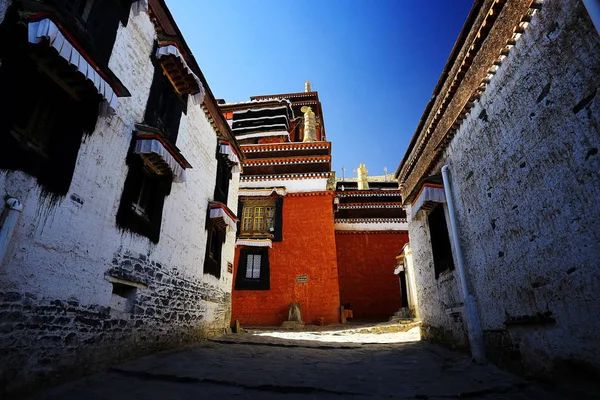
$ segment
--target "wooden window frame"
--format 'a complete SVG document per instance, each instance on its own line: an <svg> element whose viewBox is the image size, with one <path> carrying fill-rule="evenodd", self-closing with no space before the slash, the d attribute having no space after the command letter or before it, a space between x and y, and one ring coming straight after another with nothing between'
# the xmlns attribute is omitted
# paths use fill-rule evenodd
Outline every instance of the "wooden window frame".
<svg viewBox="0 0 600 400"><path fill-rule="evenodd" d="M240 232L240 236L246 236L267 237L271 238L275 237L276 226L275 228L277 209L277 198L270 198L266 199L254 199L244 200L242 203L242 213ZM270 209L272 213L266 213Z"/></svg>

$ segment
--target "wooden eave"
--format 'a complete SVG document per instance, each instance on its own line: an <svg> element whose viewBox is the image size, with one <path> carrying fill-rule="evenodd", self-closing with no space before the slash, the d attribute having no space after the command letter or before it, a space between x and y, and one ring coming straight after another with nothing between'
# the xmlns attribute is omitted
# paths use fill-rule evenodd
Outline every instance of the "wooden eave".
<svg viewBox="0 0 600 400"><path fill-rule="evenodd" d="M140 124L135 124L136 132L136 138L141 139L154 139L159 141L165 148L184 169L190 169L192 168L191 164L187 161L178 148L167 139L160 130L151 127L146 125Z"/></svg>
<svg viewBox="0 0 600 400"><path fill-rule="evenodd" d="M406 218L406 211L402 208L370 208L348 209L338 209L335 213L335 219L345 219L368 218L382 218L389 219Z"/></svg>
<svg viewBox="0 0 600 400"><path fill-rule="evenodd" d="M475 3L466 23L461 32L430 102L427 106L407 151L395 174L401 185L404 199L410 198L419 180L432 171L452 137L482 93L504 57L514 44L514 36L522 32L522 24L529 20L532 9L539 8L540 4L539 0L482 0Z"/></svg>
<svg viewBox="0 0 600 400"><path fill-rule="evenodd" d="M164 0L149 0L149 14L158 35L164 35L175 38L181 52L189 67L200 80L206 91L202 108L219 139L228 141L238 154L242 163L244 155L228 124L220 110L215 97L206 80L206 79L174 20Z"/></svg>
<svg viewBox="0 0 600 400"><path fill-rule="evenodd" d="M94 47L83 28L66 18L58 8L50 4L34 1L22 0L19 13L23 23L48 17L60 28L67 39L84 58L110 86L118 97L130 97L131 93L96 52ZM82 86L94 88L93 83L88 81L53 49L49 51L45 51L42 46L35 46L31 52L32 57L42 64L42 68L54 78L56 78L54 68L58 69L57 73L61 75L61 79L66 80L64 85L57 81L64 89L66 85L75 84L79 86L73 90L66 90L77 97L77 92L85 93L89 91ZM96 94L98 90L92 89Z"/></svg>
<svg viewBox="0 0 600 400"><path fill-rule="evenodd" d="M243 166L262 165L273 165L296 164L301 164L322 163L323 161L327 162L331 162L331 156L328 155L324 156L315 156L311 155L309 156L283 157L261 158L246 159Z"/></svg>
<svg viewBox="0 0 600 400"><path fill-rule="evenodd" d="M173 55L159 57L158 61L163 71L177 92L182 95L197 94L200 90L199 86L193 75L189 73L181 59ZM178 47L176 43L161 43L160 46L171 44Z"/></svg>
<svg viewBox="0 0 600 400"><path fill-rule="evenodd" d="M259 102L252 102L230 103L220 104L219 106L222 112L229 112L242 111L262 108L269 107L290 106L289 104L280 100L275 99L271 101Z"/></svg>
<svg viewBox="0 0 600 400"><path fill-rule="evenodd" d="M290 151L298 151L304 153L319 150L324 150L331 151L331 142L322 141L320 142L297 142L279 143L257 144L242 145L242 149L246 154L255 153L270 153Z"/></svg>

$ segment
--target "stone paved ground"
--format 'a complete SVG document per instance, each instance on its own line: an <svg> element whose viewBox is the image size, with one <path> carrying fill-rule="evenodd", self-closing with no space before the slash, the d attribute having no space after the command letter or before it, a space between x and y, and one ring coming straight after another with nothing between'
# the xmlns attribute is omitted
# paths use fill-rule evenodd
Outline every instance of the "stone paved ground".
<svg viewBox="0 0 600 400"><path fill-rule="evenodd" d="M476 366L465 355L419 340L417 327L406 332L397 332L354 330L302 332L263 332L256 334L228 335L193 346L154 355L117 366L106 372L50 390L32 399L71 399L129 399L280 399L448 399L455 398L511 400L574 398L578 397L554 396L542 388L490 365Z"/></svg>

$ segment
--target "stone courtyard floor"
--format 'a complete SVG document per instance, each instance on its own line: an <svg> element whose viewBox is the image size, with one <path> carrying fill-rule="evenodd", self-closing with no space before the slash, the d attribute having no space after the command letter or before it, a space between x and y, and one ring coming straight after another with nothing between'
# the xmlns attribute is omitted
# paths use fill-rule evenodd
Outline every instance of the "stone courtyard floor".
<svg viewBox="0 0 600 400"><path fill-rule="evenodd" d="M379 325L374 327L337 328L296 331L266 330L236 335L232 334L173 351L160 353L116 366L105 372L49 390L32 399L129 399L377 399L447 399L458 398L481 399L549 399L580 398L550 393L543 388L491 365L474 365L466 355L420 340L418 327L398 329L391 325Z"/></svg>

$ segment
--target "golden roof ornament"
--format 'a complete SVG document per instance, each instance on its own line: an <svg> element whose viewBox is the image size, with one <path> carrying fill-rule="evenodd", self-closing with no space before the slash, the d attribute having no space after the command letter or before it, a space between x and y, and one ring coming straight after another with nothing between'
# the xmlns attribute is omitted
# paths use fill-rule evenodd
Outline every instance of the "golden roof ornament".
<svg viewBox="0 0 600 400"><path fill-rule="evenodd" d="M300 111L304 113L304 135L303 142L312 142L317 141L316 130L316 118L315 114L309 106L303 106Z"/></svg>
<svg viewBox="0 0 600 400"><path fill-rule="evenodd" d="M305 92L311 92L311 85L310 81L306 80L305 83Z"/></svg>
<svg viewBox="0 0 600 400"><path fill-rule="evenodd" d="M366 168L365 164L361 163L360 163L358 169L353 171L357 172L358 176L358 190L368 190L369 186L367 176L368 171Z"/></svg>

